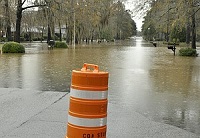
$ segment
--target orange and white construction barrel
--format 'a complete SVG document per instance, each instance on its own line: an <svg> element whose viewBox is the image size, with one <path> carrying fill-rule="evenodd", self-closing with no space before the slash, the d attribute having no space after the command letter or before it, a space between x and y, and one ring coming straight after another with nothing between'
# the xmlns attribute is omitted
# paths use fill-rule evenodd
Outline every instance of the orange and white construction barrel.
<svg viewBox="0 0 200 138"><path fill-rule="evenodd" d="M109 75L108 72L99 71L99 67L97 65L84 63L83 68L80 70L73 70L72 73L71 87L70 94L69 112L68 117L67 133L66 138L106 138L107 120L108 89L108 79Z"/></svg>

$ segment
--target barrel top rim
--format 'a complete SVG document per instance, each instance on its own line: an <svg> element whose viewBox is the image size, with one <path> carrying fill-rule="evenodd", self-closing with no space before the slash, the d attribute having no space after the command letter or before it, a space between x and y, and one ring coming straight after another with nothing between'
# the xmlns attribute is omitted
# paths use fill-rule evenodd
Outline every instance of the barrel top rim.
<svg viewBox="0 0 200 138"><path fill-rule="evenodd" d="M108 72L104 71L93 72L92 70L90 71L86 71L76 70L72 70L72 72L76 73L89 74L110 74Z"/></svg>

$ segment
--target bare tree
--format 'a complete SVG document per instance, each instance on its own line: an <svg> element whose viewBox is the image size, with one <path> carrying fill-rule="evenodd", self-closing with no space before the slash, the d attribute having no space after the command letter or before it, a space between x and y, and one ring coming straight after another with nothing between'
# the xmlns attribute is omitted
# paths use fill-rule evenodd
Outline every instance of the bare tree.
<svg viewBox="0 0 200 138"><path fill-rule="evenodd" d="M41 2L40 4L38 1L35 3L33 3L33 5L23 7L23 5L29 0L18 0L17 2L17 6L16 17L17 15L16 22L16 30L14 38L15 43L16 42L20 42L20 35L21 31L20 27L21 28L22 12L27 9L36 7L45 6L46 6L46 3L42 1Z"/></svg>

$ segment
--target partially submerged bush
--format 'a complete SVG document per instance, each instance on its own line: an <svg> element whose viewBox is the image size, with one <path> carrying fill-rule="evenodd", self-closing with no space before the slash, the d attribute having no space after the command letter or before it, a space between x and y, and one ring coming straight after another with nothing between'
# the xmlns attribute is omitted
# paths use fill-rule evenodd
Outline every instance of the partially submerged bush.
<svg viewBox="0 0 200 138"><path fill-rule="evenodd" d="M5 53L25 53L25 49L24 46L18 43L14 42L7 42L9 43L5 43L2 48L2 52Z"/></svg>
<svg viewBox="0 0 200 138"><path fill-rule="evenodd" d="M195 57L199 55L198 54L196 50L197 49L187 48L181 48L179 51L179 55L182 56L191 56Z"/></svg>
<svg viewBox="0 0 200 138"><path fill-rule="evenodd" d="M64 42L57 41L55 44L55 47L58 48L68 48L67 44Z"/></svg>

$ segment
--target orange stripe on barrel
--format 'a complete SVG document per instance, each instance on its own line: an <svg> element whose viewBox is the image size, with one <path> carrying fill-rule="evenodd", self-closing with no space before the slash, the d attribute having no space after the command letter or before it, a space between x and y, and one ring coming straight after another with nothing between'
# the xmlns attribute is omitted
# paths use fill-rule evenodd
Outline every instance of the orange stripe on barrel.
<svg viewBox="0 0 200 138"><path fill-rule="evenodd" d="M100 72L96 73L90 72L84 72L73 70L72 75L71 87L75 89L84 90L91 90L96 91L94 90L99 91L108 90L108 73L106 72Z"/></svg>
<svg viewBox="0 0 200 138"><path fill-rule="evenodd" d="M87 100L77 99L70 97L70 105L69 109L70 113L74 113L78 115L78 114L83 116L86 115L91 115L95 117L97 114L98 116L105 115L107 112L107 100L101 100L97 101L91 100Z"/></svg>

